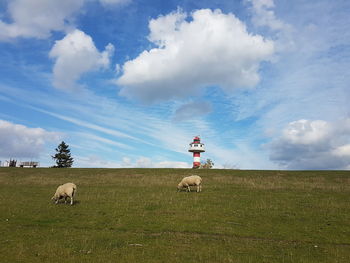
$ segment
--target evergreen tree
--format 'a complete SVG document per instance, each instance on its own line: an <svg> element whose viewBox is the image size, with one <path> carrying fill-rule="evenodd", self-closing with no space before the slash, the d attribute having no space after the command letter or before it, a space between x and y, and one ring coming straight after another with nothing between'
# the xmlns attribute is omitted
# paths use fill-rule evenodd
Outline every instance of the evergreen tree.
<svg viewBox="0 0 350 263"><path fill-rule="evenodd" d="M55 161L57 165L53 166L56 168L64 168L71 167L73 163L73 159L70 152L69 145L68 145L63 141L62 141L55 150L56 150L56 154L53 156L51 156Z"/></svg>

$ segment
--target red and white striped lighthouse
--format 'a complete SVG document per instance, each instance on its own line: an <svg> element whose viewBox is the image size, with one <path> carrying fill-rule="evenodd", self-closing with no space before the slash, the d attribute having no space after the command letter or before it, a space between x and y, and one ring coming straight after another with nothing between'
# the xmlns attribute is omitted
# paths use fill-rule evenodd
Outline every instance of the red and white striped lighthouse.
<svg viewBox="0 0 350 263"><path fill-rule="evenodd" d="M205 148L203 143L200 142L200 140L199 136L195 136L197 137L194 137L193 142L188 145L190 145L189 152L193 152L193 167L191 168L199 168L200 166L200 154L201 152L205 152Z"/></svg>

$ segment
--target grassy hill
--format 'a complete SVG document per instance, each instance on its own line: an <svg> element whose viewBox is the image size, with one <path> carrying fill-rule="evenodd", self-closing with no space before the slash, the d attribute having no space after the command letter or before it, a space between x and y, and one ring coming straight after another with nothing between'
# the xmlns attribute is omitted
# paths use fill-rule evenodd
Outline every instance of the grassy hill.
<svg viewBox="0 0 350 263"><path fill-rule="evenodd" d="M235 262L279 262L350 262L350 171L252 171L230 170L152 169L100 169L0 168L0 262ZM67 182L74 182L78 187L75 206L62 204L54 205L50 199L58 185ZM194 173L203 177L203 193L176 192L176 187L181 178Z"/></svg>

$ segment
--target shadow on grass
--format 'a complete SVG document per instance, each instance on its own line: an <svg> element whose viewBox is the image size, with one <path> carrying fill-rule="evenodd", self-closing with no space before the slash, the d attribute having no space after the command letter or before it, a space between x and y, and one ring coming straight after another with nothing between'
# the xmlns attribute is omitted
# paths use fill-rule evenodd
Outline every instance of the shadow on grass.
<svg viewBox="0 0 350 263"><path fill-rule="evenodd" d="M71 206L70 203L70 202L69 200L66 204L64 201L60 201L56 204L53 202L54 205L66 205ZM78 199L76 202L75 200L72 206L79 205L81 203Z"/></svg>
<svg viewBox="0 0 350 263"><path fill-rule="evenodd" d="M177 193L198 193L198 194L202 192L198 192L195 190L191 190L190 192L186 190L179 190L181 191L177 191Z"/></svg>

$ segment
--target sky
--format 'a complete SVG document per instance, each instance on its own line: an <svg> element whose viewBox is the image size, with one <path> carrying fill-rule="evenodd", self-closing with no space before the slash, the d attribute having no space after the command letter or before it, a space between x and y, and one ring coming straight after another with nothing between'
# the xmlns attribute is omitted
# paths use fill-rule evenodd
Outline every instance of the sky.
<svg viewBox="0 0 350 263"><path fill-rule="evenodd" d="M0 158L3 166L9 158L21 161L39 161L42 168L56 164L51 157L60 142L64 141L69 145L74 162L72 167L92 167L121 168L135 167L150 168L157 167L192 168L193 156L187 150L194 136L199 136L206 149L200 160L212 159L215 168L230 169L289 169L293 170L316 169L350 169L350 77L348 73L350 66L350 2L346 0L202 0L8 0L0 0Z"/></svg>

